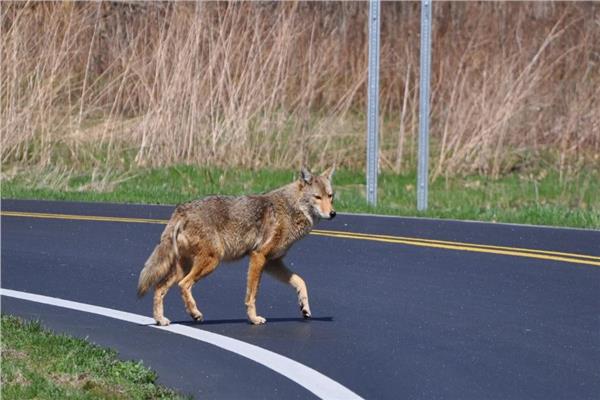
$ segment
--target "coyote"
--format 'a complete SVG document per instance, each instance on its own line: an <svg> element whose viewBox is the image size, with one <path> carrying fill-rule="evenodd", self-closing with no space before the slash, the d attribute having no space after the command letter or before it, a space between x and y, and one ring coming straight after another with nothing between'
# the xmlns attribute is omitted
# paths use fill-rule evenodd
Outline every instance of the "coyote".
<svg viewBox="0 0 600 400"><path fill-rule="evenodd" d="M283 261L284 256L293 243L305 236L320 219L333 219L336 214L333 205L334 194L331 183L334 165L318 176L312 174L307 168L303 167L298 180L265 194L236 197L228 196L212 196L178 205L173 213L162 234L160 241L146 262L139 276L138 296L143 296L154 284L153 316L158 325L165 326L171 322L163 315L163 300L170 287L177 281L187 311L194 320L203 321L203 314L199 311L191 292L192 286L199 280L213 272L221 261L232 261L250 255L245 302L249 321L253 324L263 324L267 320L257 314L255 303L261 275L263 270L296 290L302 315L306 318L311 317L306 284L302 278L287 268Z"/></svg>

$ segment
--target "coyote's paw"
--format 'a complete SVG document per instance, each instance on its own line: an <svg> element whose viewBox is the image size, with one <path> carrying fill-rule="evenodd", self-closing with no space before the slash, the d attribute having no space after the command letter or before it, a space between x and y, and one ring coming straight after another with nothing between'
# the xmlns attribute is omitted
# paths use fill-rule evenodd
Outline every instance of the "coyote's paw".
<svg viewBox="0 0 600 400"><path fill-rule="evenodd" d="M301 307L301 311L304 318L307 319L311 318L311 314L310 310L307 306L305 307Z"/></svg>
<svg viewBox="0 0 600 400"><path fill-rule="evenodd" d="M169 325L171 321L168 319L164 317L161 318L157 319L156 320L156 324L159 326L167 326Z"/></svg>
<svg viewBox="0 0 600 400"><path fill-rule="evenodd" d="M305 319L307 319L311 317L311 313L309 305L308 298L305 296L299 296L299 306L302 314Z"/></svg>
<svg viewBox="0 0 600 400"><path fill-rule="evenodd" d="M258 325L266 323L266 319L260 316L254 316L256 317L249 318L251 323L255 325Z"/></svg>
<svg viewBox="0 0 600 400"><path fill-rule="evenodd" d="M203 314L200 312L196 312L191 314L190 315L194 321L201 322L204 320Z"/></svg>

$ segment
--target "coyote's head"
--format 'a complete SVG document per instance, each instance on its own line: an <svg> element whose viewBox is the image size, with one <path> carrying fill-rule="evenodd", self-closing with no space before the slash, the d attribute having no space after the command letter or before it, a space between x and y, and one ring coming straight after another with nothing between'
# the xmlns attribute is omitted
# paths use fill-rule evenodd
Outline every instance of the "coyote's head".
<svg viewBox="0 0 600 400"><path fill-rule="evenodd" d="M300 183L302 194L301 204L312 217L328 219L332 219L336 216L336 212L333 206L334 194L331 182L332 177L335 167L333 166L323 172L321 175L315 176L305 167L301 168L300 179Z"/></svg>

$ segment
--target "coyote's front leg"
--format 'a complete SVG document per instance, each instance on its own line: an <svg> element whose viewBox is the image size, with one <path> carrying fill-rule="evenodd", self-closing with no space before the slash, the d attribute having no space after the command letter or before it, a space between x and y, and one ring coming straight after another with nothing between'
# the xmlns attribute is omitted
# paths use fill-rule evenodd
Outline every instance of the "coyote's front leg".
<svg viewBox="0 0 600 400"><path fill-rule="evenodd" d="M256 314L256 298L263 268L264 268L266 260L265 256L261 253L255 251L250 254L250 260L247 283L247 291L245 299L245 303L247 308L247 315L250 322L256 325L265 323L266 319Z"/></svg>
<svg viewBox="0 0 600 400"><path fill-rule="evenodd" d="M281 258L273 260L269 260L265 267L265 271L280 281L290 285L295 289L298 296L298 301L300 309L304 318L311 318L311 313L308 298L307 286L301 277L287 268Z"/></svg>

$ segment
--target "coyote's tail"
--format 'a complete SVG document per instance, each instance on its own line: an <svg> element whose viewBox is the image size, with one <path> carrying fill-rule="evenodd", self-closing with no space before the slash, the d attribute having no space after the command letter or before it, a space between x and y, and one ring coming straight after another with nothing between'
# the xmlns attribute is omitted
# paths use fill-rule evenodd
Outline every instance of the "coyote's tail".
<svg viewBox="0 0 600 400"><path fill-rule="evenodd" d="M175 225L169 224L161 236L161 240L145 263L144 267L140 273L137 291L138 297L143 297L149 288L167 276L172 267L174 262L179 255L177 240L182 220L180 220Z"/></svg>

